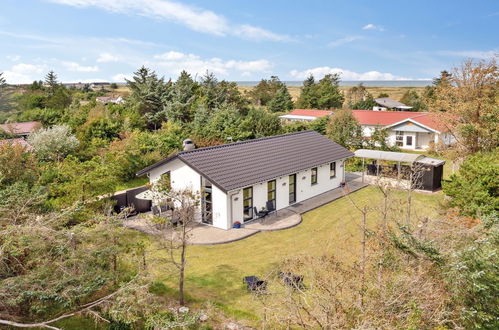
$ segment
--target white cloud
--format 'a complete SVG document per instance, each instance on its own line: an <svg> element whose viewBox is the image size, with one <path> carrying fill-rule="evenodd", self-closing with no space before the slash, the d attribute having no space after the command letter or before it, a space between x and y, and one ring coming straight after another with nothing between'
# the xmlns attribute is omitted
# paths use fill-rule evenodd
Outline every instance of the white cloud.
<svg viewBox="0 0 499 330"><path fill-rule="evenodd" d="M474 50L452 51L440 51L436 53L439 55L461 57L463 57L481 59L485 59L485 60L494 58L495 57L499 57L499 49L495 49L493 50L486 51Z"/></svg>
<svg viewBox="0 0 499 330"><path fill-rule="evenodd" d="M345 44L350 43L354 41L363 39L363 37L361 36L348 36L350 37L346 37L338 39L329 43L328 45L332 47L336 47Z"/></svg>
<svg viewBox="0 0 499 330"><path fill-rule="evenodd" d="M21 57L18 55L10 55L6 56L7 59L11 61L15 62L19 61Z"/></svg>
<svg viewBox="0 0 499 330"><path fill-rule="evenodd" d="M292 41L293 39L286 35L277 34L262 28L249 25L240 25L234 29L233 34L240 37L245 39L256 40L261 40L282 41Z"/></svg>
<svg viewBox="0 0 499 330"><path fill-rule="evenodd" d="M120 60L120 56L116 56L110 53L101 53L97 59L98 64L99 63L103 63L116 62Z"/></svg>
<svg viewBox="0 0 499 330"><path fill-rule="evenodd" d="M373 30L384 31L384 28L381 26L372 24L368 24L362 27L363 30Z"/></svg>
<svg viewBox="0 0 499 330"><path fill-rule="evenodd" d="M69 71L78 72L98 72L99 70L100 69L96 66L83 66L78 63L74 62L62 62L63 66Z"/></svg>
<svg viewBox="0 0 499 330"><path fill-rule="evenodd" d="M115 75L110 79L114 82L125 82L125 79L129 79L128 80L132 79L132 76L128 74L120 73Z"/></svg>
<svg viewBox="0 0 499 330"><path fill-rule="evenodd" d="M20 63L15 65L10 69L14 72L27 74L34 73L41 73L45 70L45 66L43 65L39 65L23 63Z"/></svg>
<svg viewBox="0 0 499 330"><path fill-rule="evenodd" d="M291 40L288 36L277 34L259 27L243 24L244 25L231 24L224 16L209 10L201 8L167 0L46 0L55 3L77 7L96 7L113 13L136 14L152 18L170 21L183 25L194 31L220 36L233 35L246 39L257 40L286 41Z"/></svg>
<svg viewBox="0 0 499 330"><path fill-rule="evenodd" d="M19 63L4 71L4 76L7 82L13 84L25 84L33 82L35 79L39 79L39 75L44 72L48 68L44 65L40 65L24 63Z"/></svg>
<svg viewBox="0 0 499 330"><path fill-rule="evenodd" d="M174 75L178 75L183 69L194 75L202 75L207 71L209 71L219 75L225 76L229 75L230 70L246 74L256 72L269 72L273 65L267 60L263 59L250 61L234 60L223 60L219 58L203 58L198 55L173 51L171 51L153 56L156 61L149 63L166 71L167 74Z"/></svg>
<svg viewBox="0 0 499 330"><path fill-rule="evenodd" d="M394 75L390 73L384 73L376 71L370 71L362 73L359 73L339 68L334 68L327 66L323 66L309 69L301 71L296 70L292 70L290 74L293 78L300 79L304 79L311 74L316 78L319 79L323 77L327 74L332 74L337 73L341 75L341 79L349 81L350 80L408 80L411 78L406 78Z"/></svg>

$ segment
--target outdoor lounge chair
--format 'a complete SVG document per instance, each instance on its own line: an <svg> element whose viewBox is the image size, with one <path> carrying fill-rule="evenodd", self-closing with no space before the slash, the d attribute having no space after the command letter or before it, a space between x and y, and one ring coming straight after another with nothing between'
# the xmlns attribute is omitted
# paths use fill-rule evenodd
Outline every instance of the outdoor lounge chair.
<svg viewBox="0 0 499 330"><path fill-rule="evenodd" d="M267 286L267 282L259 279L258 277L254 276L247 276L243 278L243 284L244 282L247 286L248 291L255 292L263 292L265 291Z"/></svg>
<svg viewBox="0 0 499 330"><path fill-rule="evenodd" d="M279 275L283 280L284 284L295 289L302 289L304 288L303 281L303 276L301 275L295 275L289 272L280 272Z"/></svg>
<svg viewBox="0 0 499 330"><path fill-rule="evenodd" d="M158 216L162 213L161 212L159 207L155 205L154 207L153 205L152 209L151 207L152 213L154 216Z"/></svg>
<svg viewBox="0 0 499 330"><path fill-rule="evenodd" d="M274 201L267 201L266 204L267 214L269 214L275 211L276 211L276 207L275 206Z"/></svg>
<svg viewBox="0 0 499 330"><path fill-rule="evenodd" d="M258 212L257 207L254 207L254 213L257 218L263 217L267 215L268 213L268 211L259 211Z"/></svg>

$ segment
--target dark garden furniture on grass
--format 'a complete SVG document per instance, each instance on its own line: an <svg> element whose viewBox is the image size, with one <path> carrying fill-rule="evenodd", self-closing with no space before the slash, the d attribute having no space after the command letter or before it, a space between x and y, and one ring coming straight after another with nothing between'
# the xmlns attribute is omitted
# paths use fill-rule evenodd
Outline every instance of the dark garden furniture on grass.
<svg viewBox="0 0 499 330"><path fill-rule="evenodd" d="M303 289L304 287L303 282L303 278L305 278L301 275L296 275L292 273L288 272L280 272L279 275L283 280L284 284L285 284L290 287L296 289Z"/></svg>
<svg viewBox="0 0 499 330"><path fill-rule="evenodd" d="M245 283L247 287L248 291L260 293L266 291L267 286L267 282L259 279L257 276L247 276L243 278L243 283Z"/></svg>

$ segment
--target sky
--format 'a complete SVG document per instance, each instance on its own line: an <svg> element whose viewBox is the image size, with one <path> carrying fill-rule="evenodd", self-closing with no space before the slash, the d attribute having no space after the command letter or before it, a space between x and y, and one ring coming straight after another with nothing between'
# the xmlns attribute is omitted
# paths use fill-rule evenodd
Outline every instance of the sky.
<svg viewBox="0 0 499 330"><path fill-rule="evenodd" d="M268 0L264 1L204 0L171 1L167 0L0 0L0 70L9 83L27 83L42 79L49 70L54 70L62 82L86 82L105 81L122 82L143 65L155 70L159 76L175 79L183 69L198 78L208 70L219 78L234 81L252 81L276 75L283 81L302 80L311 73L318 79L329 73L340 73L342 80L414 80L435 78L442 70L449 70L467 58L488 59L499 54L499 0L454 1L400 0L396 1Z"/></svg>

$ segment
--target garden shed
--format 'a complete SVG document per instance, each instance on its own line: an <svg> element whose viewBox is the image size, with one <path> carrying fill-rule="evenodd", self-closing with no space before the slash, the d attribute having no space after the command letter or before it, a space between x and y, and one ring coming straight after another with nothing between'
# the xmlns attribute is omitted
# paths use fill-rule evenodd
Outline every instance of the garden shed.
<svg viewBox="0 0 499 330"><path fill-rule="evenodd" d="M408 180L412 181L412 186L417 189L429 191L435 191L441 188L441 183L443 175L444 160L428 157L422 154L394 152L364 149L360 149L355 152L355 157L362 159L362 171L363 181L365 175L372 176L389 178L399 180Z"/></svg>

